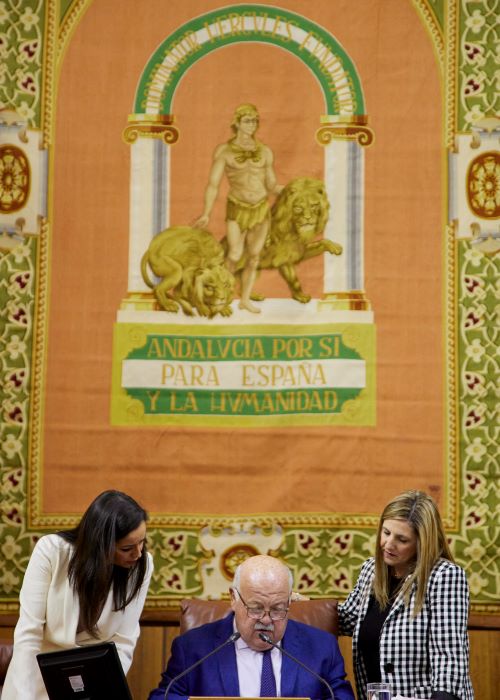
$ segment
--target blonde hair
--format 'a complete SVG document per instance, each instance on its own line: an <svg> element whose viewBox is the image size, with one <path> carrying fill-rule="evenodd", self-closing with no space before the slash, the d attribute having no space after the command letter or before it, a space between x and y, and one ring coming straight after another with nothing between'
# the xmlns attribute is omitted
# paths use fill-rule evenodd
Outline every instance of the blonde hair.
<svg viewBox="0 0 500 700"><path fill-rule="evenodd" d="M257 127L259 124L259 114L256 106L250 103L245 103L238 106L235 110L233 116L233 120L231 124L232 130L236 133L238 125L240 121L243 116L251 116L257 118Z"/></svg>
<svg viewBox="0 0 500 700"><path fill-rule="evenodd" d="M437 506L433 499L423 492L411 490L403 493L396 497L385 507L380 519L377 535L377 545L375 559L375 574L373 586L374 595L381 608L385 608L389 601L389 567L384 561L380 545L381 533L384 521L389 520L404 520L411 526L417 537L417 551L414 569L404 582L402 589L405 604L408 605L413 584L416 583L416 599L412 616L415 617L422 609L429 577L433 567L440 558L454 561L446 539L442 522Z"/></svg>

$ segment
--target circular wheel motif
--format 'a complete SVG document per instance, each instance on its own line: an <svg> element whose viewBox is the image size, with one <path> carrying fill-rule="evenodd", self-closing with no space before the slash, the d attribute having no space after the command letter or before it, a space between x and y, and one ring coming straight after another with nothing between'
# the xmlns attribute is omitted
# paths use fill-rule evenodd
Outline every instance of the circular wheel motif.
<svg viewBox="0 0 500 700"><path fill-rule="evenodd" d="M9 213L17 211L25 206L29 194L30 178L30 171L28 159L22 150L15 146L11 145L2 145L0 148L0 212L5 213Z"/></svg>
<svg viewBox="0 0 500 700"><path fill-rule="evenodd" d="M479 217L489 219L495 219L500 217L500 154L497 152L490 152L482 154L473 160L469 169L467 181L467 189L470 209Z"/></svg>
<svg viewBox="0 0 500 700"><path fill-rule="evenodd" d="M237 567L240 564L248 558L252 556L260 554L259 550L253 546L244 544L238 544L228 549L221 555L220 562L221 571L226 579L232 581Z"/></svg>

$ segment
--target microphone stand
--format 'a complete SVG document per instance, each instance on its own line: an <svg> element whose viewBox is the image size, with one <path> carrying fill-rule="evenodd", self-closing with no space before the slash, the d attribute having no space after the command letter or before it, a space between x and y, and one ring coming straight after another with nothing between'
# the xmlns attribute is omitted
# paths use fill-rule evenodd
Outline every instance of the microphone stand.
<svg viewBox="0 0 500 700"><path fill-rule="evenodd" d="M240 632L234 632L230 637L217 647L201 658L193 664L171 679L167 685L164 696L164 700L166 700L169 691L172 685L190 672L210 657L220 651L224 647L229 644L234 642L241 637Z"/></svg>
<svg viewBox="0 0 500 700"><path fill-rule="evenodd" d="M331 697L331 700L335 700L333 690L329 683L323 678L301 661L295 657L285 649L281 646L275 643L266 633L260 632L259 635L260 639L267 643L273 647L277 648L281 653L288 657L307 671L327 687Z"/></svg>

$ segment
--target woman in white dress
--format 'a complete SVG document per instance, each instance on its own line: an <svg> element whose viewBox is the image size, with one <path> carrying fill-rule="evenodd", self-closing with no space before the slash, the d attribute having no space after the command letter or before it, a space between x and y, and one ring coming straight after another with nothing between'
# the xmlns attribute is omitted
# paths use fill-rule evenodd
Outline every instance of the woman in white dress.
<svg viewBox="0 0 500 700"><path fill-rule="evenodd" d="M146 550L146 529L147 513L133 498L119 491L109 490L100 494L90 505L76 528L44 536L37 542L27 567L20 595L20 615L14 634L14 649L2 695L2 700L48 700L36 658L39 653L111 641L115 643L124 672L129 671L135 645L140 632L139 621L153 570L152 557Z"/></svg>

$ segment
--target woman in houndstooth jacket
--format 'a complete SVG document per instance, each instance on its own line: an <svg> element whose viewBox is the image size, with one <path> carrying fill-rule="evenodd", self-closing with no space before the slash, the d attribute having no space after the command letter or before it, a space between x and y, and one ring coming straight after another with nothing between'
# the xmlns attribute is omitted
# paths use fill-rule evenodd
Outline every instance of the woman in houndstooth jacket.
<svg viewBox="0 0 500 700"><path fill-rule="evenodd" d="M381 516L378 529L376 555L364 563L354 590L339 608L340 633L353 637L353 661L359 700L366 700L366 683L381 681L391 682L393 695L441 700L473 700L474 696L469 674L469 646L467 630L469 591L464 571L455 564L448 546L437 505L423 492L409 491L398 496L387 505Z"/></svg>

